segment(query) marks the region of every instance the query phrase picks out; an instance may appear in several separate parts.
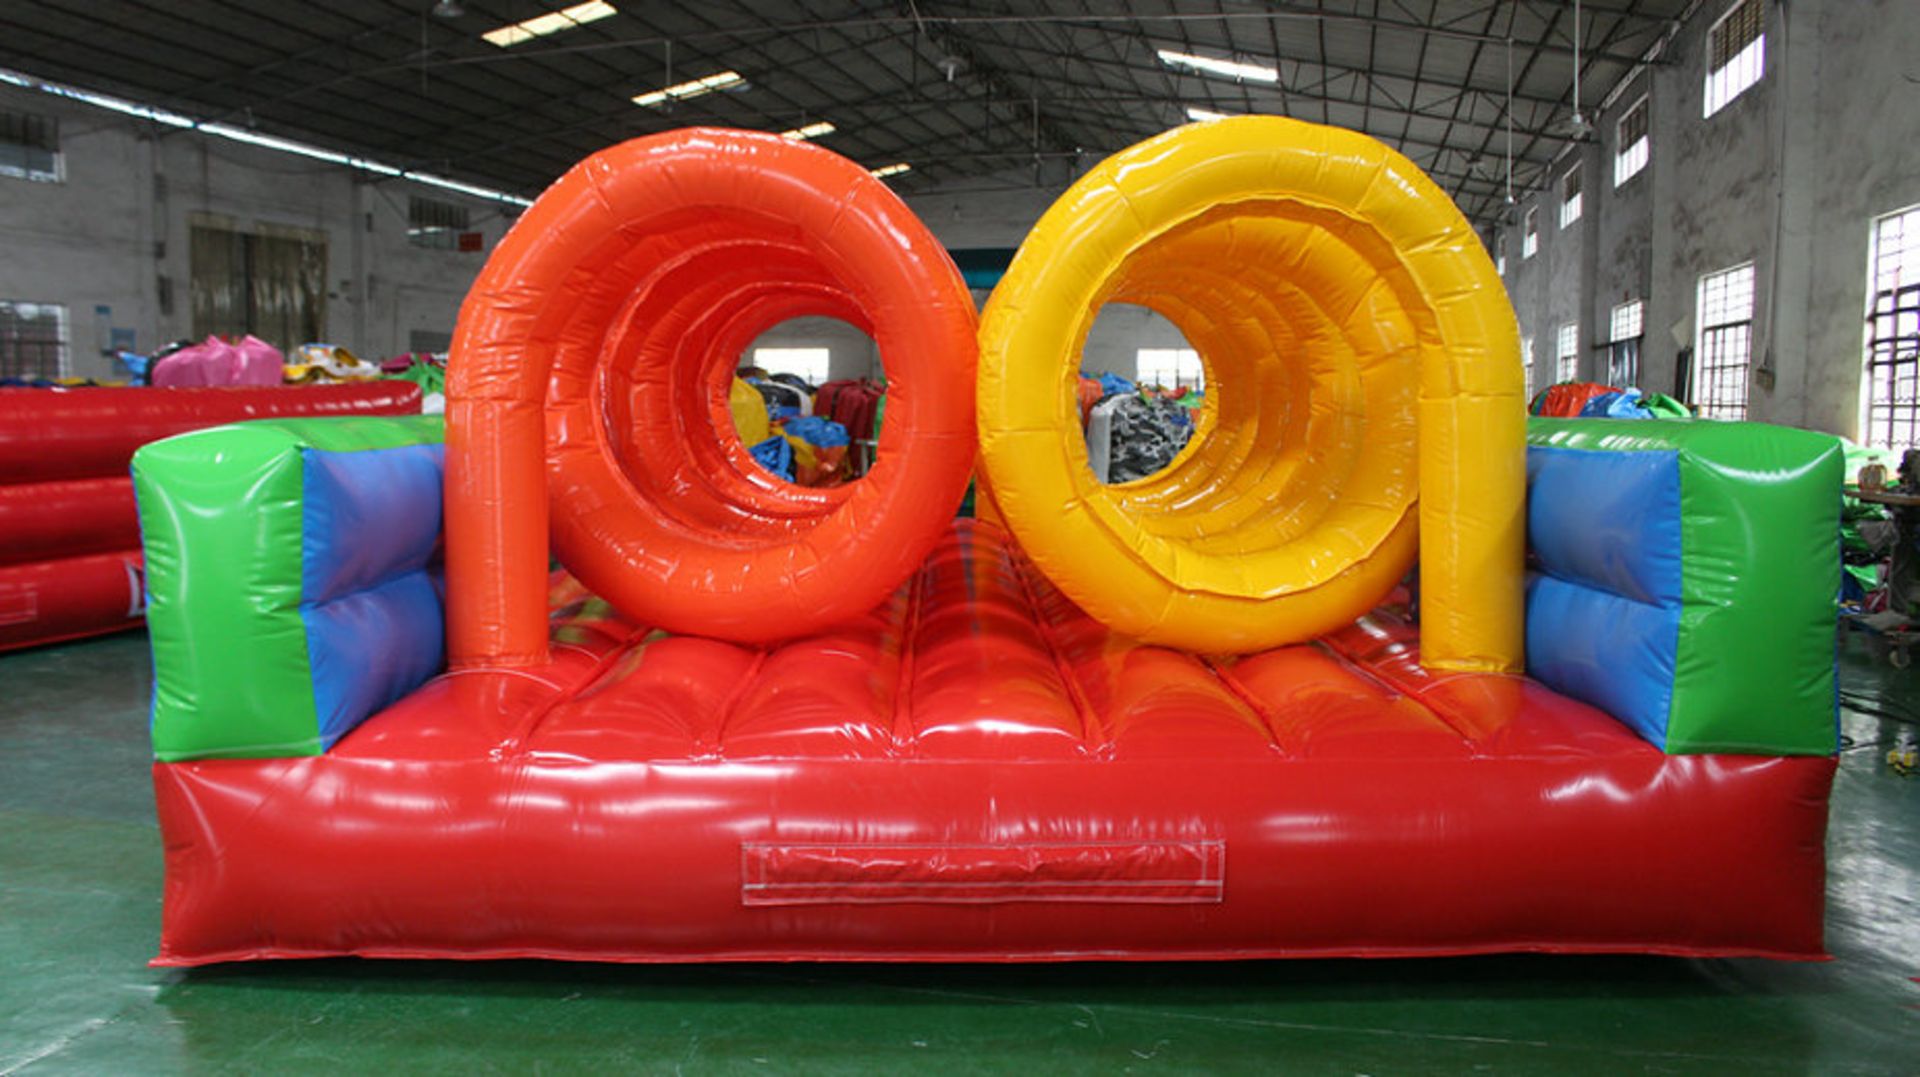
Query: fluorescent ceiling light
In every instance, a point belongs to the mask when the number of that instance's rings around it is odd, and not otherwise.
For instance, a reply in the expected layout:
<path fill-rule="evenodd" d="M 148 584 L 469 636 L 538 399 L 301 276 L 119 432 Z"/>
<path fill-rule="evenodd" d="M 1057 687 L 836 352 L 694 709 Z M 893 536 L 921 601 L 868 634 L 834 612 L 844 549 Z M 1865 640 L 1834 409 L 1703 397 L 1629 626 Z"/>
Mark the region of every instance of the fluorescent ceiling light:
<path fill-rule="evenodd" d="M 820 121 L 782 132 L 780 137 L 797 141 L 804 141 L 834 133 L 837 129 L 833 123 L 825 121 Z"/>
<path fill-rule="evenodd" d="M 1230 114 L 1196 107 L 1187 107 L 1186 113 L 1190 122 L 1211 122 L 1229 118 Z"/>
<path fill-rule="evenodd" d="M 47 81 L 0 68 L 0 83 L 9 84 L 124 114 L 215 137 L 355 169 L 386 177 L 393 177 L 467 194 L 475 197 L 524 207 L 532 205 L 531 199 L 429 173 L 409 171 L 385 163 L 231 125 L 198 121 L 186 116 L 115 97 Z"/>
<path fill-rule="evenodd" d="M 901 162 L 870 170 L 870 174 L 877 178 L 883 179 L 910 171 L 912 167 L 909 163 Z"/>
<path fill-rule="evenodd" d="M 614 15 L 616 11 L 612 4 L 599 0 L 591 0 L 495 29 L 480 35 L 488 42 L 503 48 L 576 27 Z"/>
<path fill-rule="evenodd" d="M 670 101 L 687 100 L 718 91 L 743 87 L 747 81 L 737 71 L 728 70 L 700 78 L 680 83 L 633 97 L 633 103 L 645 107 L 657 107 Z"/>
<path fill-rule="evenodd" d="M 1170 66 L 1185 68 L 1197 72 L 1242 80 L 1269 83 L 1278 83 L 1279 75 L 1277 68 L 1160 49 L 1157 53 L 1162 62 Z"/>

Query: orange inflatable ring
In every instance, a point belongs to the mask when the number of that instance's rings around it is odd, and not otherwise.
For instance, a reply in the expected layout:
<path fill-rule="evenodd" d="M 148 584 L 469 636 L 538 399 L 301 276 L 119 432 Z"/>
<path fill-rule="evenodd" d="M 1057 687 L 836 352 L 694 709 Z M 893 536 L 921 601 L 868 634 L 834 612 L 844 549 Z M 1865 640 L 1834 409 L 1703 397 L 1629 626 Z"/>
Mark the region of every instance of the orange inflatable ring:
<path fill-rule="evenodd" d="M 462 308 L 448 380 L 447 554 L 450 650 L 456 664 L 528 665 L 545 659 L 547 541 L 567 568 L 631 619 L 673 631 L 755 642 L 803 633 L 868 611 L 899 585 L 926 556 L 965 493 L 973 457 L 975 318 L 971 295 L 943 248 L 895 195 L 858 165 L 824 149 L 756 132 L 695 128 L 630 141 L 587 157 L 537 200 L 494 251 Z M 806 489 L 784 483 L 757 467 L 735 433 L 726 398 L 737 357 L 756 336 L 787 318 L 835 316 L 871 334 L 888 368 L 889 397 L 876 466 L 861 481 L 832 489 Z"/>

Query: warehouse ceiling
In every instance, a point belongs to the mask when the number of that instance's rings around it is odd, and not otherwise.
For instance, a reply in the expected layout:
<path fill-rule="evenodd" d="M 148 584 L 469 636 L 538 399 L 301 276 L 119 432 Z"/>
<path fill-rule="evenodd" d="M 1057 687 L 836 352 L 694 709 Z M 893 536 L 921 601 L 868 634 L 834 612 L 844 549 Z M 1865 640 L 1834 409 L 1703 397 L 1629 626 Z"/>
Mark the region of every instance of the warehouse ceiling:
<path fill-rule="evenodd" d="M 1600 0 L 1580 5 L 1577 51 L 1574 4 L 1539 0 L 1323 0 L 1297 3 L 1224 0 L 1034 0 L 710 0 L 706 2 L 531 0 L 39 0 L 0 8 L 0 67 L 216 121 L 531 196 L 583 155 L 614 141 L 682 125 L 719 124 L 782 132 L 825 121 L 834 129 L 816 140 L 872 168 L 909 163 L 892 181 L 906 194 L 936 186 L 1059 185 L 1105 155 L 1189 119 L 1191 110 L 1274 113 L 1366 130 L 1429 170 L 1480 225 L 1498 218 L 1506 199 L 1509 120 L 1515 194 L 1540 185 L 1579 129 L 1572 123 L 1576 61 L 1585 116 L 1668 37 L 1690 0 Z M 499 46 L 481 35 L 566 7 L 574 12 L 553 31 Z M 635 96 L 733 71 L 739 84 L 646 107 Z M 1209 60 L 1248 65 L 1222 74 Z"/>

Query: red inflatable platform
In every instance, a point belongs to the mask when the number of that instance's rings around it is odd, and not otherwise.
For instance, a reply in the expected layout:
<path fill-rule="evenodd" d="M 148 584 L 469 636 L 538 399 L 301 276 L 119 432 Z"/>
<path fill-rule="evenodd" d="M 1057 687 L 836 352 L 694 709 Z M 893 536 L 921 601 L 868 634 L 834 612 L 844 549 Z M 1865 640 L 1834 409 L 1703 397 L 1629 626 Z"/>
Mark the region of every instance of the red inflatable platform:
<path fill-rule="evenodd" d="M 1132 643 L 1103 629 L 1054 592 L 991 526 L 962 523 L 894 599 L 840 629 L 765 648 L 668 635 L 619 621 L 572 585 L 557 588 L 552 664 L 532 670 L 470 670 L 439 677 L 317 757 L 156 764 L 155 777 L 168 866 L 161 965 L 297 956 L 538 957 L 603 960 L 1037 960 L 1435 954 L 1522 950 L 1821 957 L 1823 838 L 1833 758 L 1664 754 L 1609 716 L 1515 676 L 1422 671 L 1409 628 L 1381 614 L 1320 642 L 1220 661 Z"/>
<path fill-rule="evenodd" d="M 167 389 L 144 388 L 0 389 L 0 651 L 123 630 L 140 625 L 143 613 L 142 555 L 129 464 L 138 447 L 163 437 L 246 419 L 319 416 L 418 414 L 421 390 L 410 382 L 386 381 L 365 384 L 303 387 Z"/>

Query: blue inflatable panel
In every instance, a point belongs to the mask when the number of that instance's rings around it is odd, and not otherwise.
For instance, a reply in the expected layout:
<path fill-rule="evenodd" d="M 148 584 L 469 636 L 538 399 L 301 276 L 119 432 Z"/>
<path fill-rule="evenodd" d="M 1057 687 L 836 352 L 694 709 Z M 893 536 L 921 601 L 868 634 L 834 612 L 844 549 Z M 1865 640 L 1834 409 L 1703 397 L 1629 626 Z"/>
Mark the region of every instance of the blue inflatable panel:
<path fill-rule="evenodd" d="M 377 585 L 400 573 L 421 568 L 433 554 L 441 528 L 445 448 L 440 443 L 351 452 L 303 451 L 302 602 L 315 605 Z"/>
<path fill-rule="evenodd" d="M 302 554 L 301 605 L 318 725 L 323 751 L 365 718 L 392 703 L 440 670 L 445 658 L 444 601 L 433 560 L 441 529 L 445 449 L 440 443 L 344 452 L 302 449 Z"/>
<path fill-rule="evenodd" d="M 1676 451 L 1618 452 L 1534 446 L 1528 449 L 1528 543 L 1546 573 L 1645 603 L 1678 604 L 1682 596 L 1679 460 Z"/>
<path fill-rule="evenodd" d="M 302 609 L 322 749 L 328 748 L 365 718 L 389 706 L 437 673 L 444 663 L 444 615 L 439 591 L 427 570 L 417 570 L 396 577 L 372 589 L 352 593 L 323 604 Z"/>
<path fill-rule="evenodd" d="M 1526 641 L 1528 674 L 1556 691 L 1592 703 L 1629 725 L 1652 743 L 1665 748 L 1672 703 L 1681 606 L 1648 604 L 1548 575 L 1535 575 L 1529 579 L 1526 604 Z"/>

